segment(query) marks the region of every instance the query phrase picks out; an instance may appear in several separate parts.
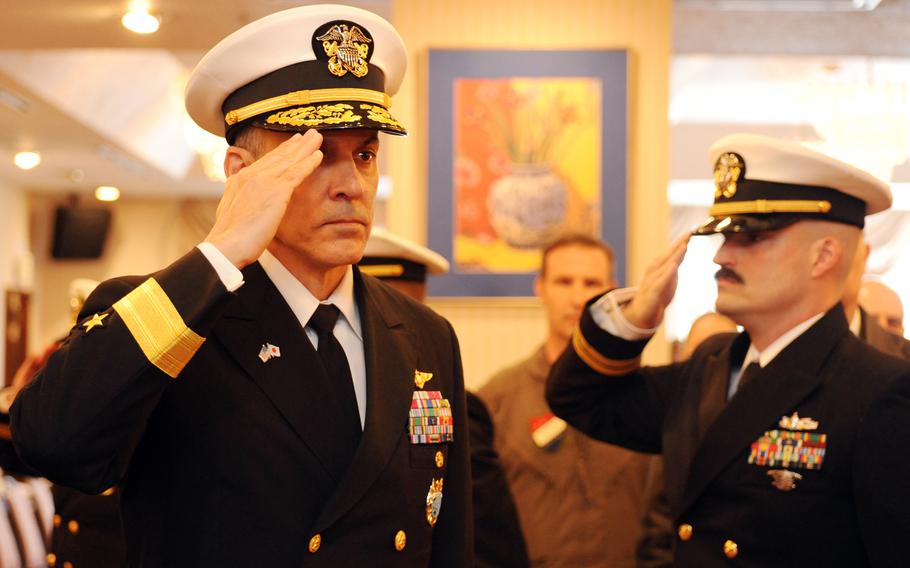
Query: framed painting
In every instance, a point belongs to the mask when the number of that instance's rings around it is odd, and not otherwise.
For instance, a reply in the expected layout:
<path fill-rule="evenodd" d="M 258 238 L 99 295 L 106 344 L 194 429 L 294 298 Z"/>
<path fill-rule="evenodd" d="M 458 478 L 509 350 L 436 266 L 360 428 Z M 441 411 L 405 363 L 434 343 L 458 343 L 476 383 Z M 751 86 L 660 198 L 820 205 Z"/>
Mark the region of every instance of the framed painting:
<path fill-rule="evenodd" d="M 558 51 L 496 50 L 429 50 L 429 148 L 428 245 L 451 261 L 451 273 L 429 279 L 429 294 L 436 297 L 533 296 L 533 279 L 539 268 L 542 247 L 563 233 L 580 232 L 600 237 L 614 248 L 617 282 L 624 282 L 626 240 L 627 52 L 620 50 Z"/>

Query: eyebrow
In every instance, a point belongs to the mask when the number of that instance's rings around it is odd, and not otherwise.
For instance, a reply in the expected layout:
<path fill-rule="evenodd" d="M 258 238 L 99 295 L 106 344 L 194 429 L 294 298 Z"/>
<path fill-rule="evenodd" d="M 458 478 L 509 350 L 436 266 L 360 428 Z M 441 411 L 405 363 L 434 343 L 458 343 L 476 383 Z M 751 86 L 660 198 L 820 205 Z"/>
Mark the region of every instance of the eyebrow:
<path fill-rule="evenodd" d="M 378 144 L 379 140 L 378 132 L 374 131 L 366 134 L 359 140 L 358 146 L 364 146 L 372 144 Z M 325 137 L 322 143 L 322 147 L 331 147 L 337 144 L 334 140 L 328 137 Z"/>
<path fill-rule="evenodd" d="M 367 135 L 366 135 L 362 141 L 362 145 L 366 145 L 379 142 L 378 132 L 374 131 Z"/>

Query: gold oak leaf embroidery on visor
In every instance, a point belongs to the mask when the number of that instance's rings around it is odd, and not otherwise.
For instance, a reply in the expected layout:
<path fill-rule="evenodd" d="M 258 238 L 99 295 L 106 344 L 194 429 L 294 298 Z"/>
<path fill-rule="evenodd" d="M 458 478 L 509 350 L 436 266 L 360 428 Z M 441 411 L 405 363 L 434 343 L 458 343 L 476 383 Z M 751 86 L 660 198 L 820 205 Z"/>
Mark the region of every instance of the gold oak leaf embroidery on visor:
<path fill-rule="evenodd" d="M 582 334 L 580 328 L 576 328 L 573 333 L 572 342 L 574 348 L 579 357 L 591 368 L 601 374 L 611 376 L 616 376 L 628 374 L 636 370 L 640 365 L 640 356 L 631 359 L 621 360 L 611 359 L 606 357 L 601 354 L 592 346 L 587 341 Z"/>
<path fill-rule="evenodd" d="M 387 124 L 395 127 L 404 128 L 397 120 L 393 118 L 388 110 L 380 106 L 367 104 L 361 104 L 359 109 L 367 110 L 369 119 L 382 124 Z"/>
<path fill-rule="evenodd" d="M 362 120 L 362 115 L 354 114 L 352 105 L 341 103 L 337 104 L 300 107 L 273 114 L 266 119 L 266 123 L 299 126 L 305 126 L 312 127 L 329 124 L 353 123 Z"/>
<path fill-rule="evenodd" d="M 115 304 L 113 308 L 118 313 L 149 362 L 171 377 L 176 378 L 205 340 L 188 327 L 167 295 L 154 278 L 150 278 Z"/>

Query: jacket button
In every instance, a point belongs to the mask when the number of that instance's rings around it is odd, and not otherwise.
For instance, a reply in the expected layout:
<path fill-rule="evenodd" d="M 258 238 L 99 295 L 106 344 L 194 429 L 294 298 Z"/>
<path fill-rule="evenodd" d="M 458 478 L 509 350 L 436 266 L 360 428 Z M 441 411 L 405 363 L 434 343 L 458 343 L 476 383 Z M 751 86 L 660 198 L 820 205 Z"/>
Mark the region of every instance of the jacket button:
<path fill-rule="evenodd" d="M 688 541 L 692 538 L 693 532 L 693 527 L 689 524 L 685 523 L 678 526 L 678 534 L 679 538 L 683 541 Z"/>
<path fill-rule="evenodd" d="M 405 550 L 407 538 L 404 530 L 400 530 L 395 533 L 394 542 L 395 550 L 399 552 Z"/>
<path fill-rule="evenodd" d="M 726 557 L 731 559 L 735 558 L 738 554 L 738 545 L 734 541 L 730 540 L 726 540 L 724 544 L 724 553 Z"/>
<path fill-rule="evenodd" d="M 58 527 L 62 524 L 62 519 L 60 515 L 56 513 L 53 517 L 53 525 L 54 527 Z"/>
<path fill-rule="evenodd" d="M 63 567 L 61 568 L 73 568 L 73 564 L 70 562 L 67 561 L 63 563 Z"/>
<path fill-rule="evenodd" d="M 321 535 L 317 533 L 309 539 L 308 549 L 310 553 L 314 553 L 318 551 L 321 546 Z"/>
<path fill-rule="evenodd" d="M 80 528 L 79 523 L 75 520 L 70 520 L 67 526 L 70 533 L 74 535 L 78 534 Z"/>
<path fill-rule="evenodd" d="M 440 469 L 444 467 L 445 463 L 445 459 L 444 455 L 441 451 L 437 451 L 435 455 L 435 463 L 436 467 Z"/>
<path fill-rule="evenodd" d="M 55 554 L 49 552 L 46 556 L 46 560 L 47 564 L 50 568 L 54 568 L 57 559 Z"/>
<path fill-rule="evenodd" d="M 112 486 L 101 493 L 102 496 L 110 496 L 114 494 L 117 488 Z"/>

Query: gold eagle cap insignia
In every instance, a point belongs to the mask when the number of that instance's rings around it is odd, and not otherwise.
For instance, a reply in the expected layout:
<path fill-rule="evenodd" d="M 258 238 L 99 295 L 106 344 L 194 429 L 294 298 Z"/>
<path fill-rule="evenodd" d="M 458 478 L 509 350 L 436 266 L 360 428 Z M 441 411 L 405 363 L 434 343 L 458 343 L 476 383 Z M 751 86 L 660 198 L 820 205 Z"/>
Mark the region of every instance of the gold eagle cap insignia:
<path fill-rule="evenodd" d="M 332 74 L 341 77 L 350 71 L 355 77 L 362 77 L 368 74 L 369 68 L 366 58 L 369 52 L 368 44 L 372 42 L 358 26 L 354 25 L 349 28 L 347 24 L 335 24 L 323 35 L 316 37 L 317 41 L 322 41 L 325 54 L 329 57 L 328 68 Z"/>
<path fill-rule="evenodd" d="M 424 385 L 433 378 L 433 373 L 415 370 L 414 382 L 418 389 L 423 389 Z"/>
<path fill-rule="evenodd" d="M 741 158 L 738 154 L 731 152 L 723 153 L 717 160 L 714 169 L 715 193 L 715 200 L 721 197 L 726 198 L 732 198 L 735 194 L 737 190 L 737 184 L 744 171 L 744 164 Z"/>

